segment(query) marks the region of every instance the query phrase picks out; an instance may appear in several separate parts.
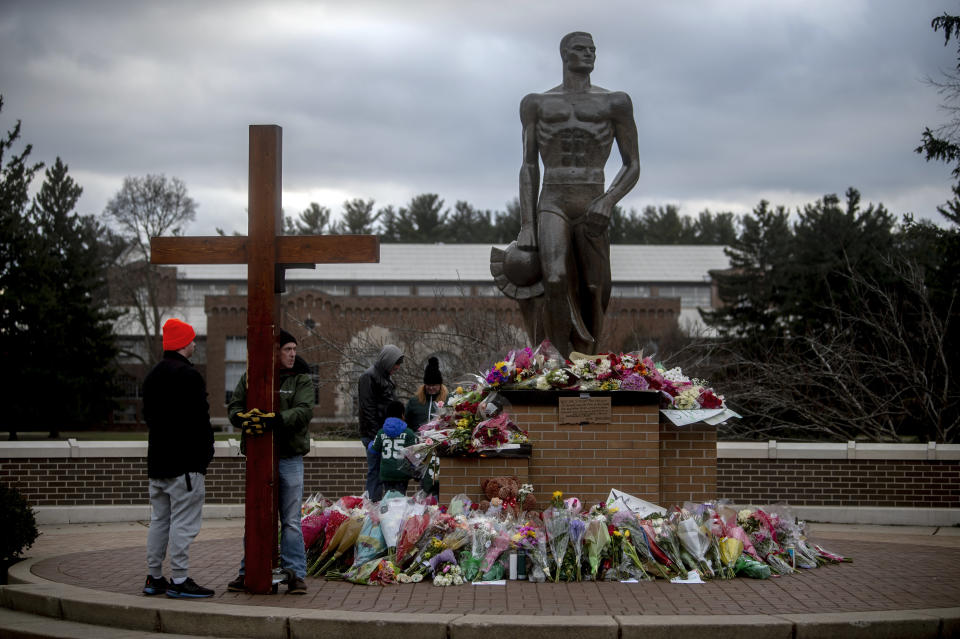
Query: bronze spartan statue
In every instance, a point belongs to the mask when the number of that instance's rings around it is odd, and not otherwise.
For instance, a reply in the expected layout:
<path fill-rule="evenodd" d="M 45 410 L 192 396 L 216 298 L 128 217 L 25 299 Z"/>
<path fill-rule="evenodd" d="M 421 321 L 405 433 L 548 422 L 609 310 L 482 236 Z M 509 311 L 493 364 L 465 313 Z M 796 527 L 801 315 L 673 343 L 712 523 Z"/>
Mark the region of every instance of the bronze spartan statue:
<path fill-rule="evenodd" d="M 590 84 L 596 50 L 591 34 L 576 31 L 563 37 L 559 46 L 564 69 L 562 84 L 542 93 L 531 93 L 520 104 L 523 156 L 519 179 L 521 226 L 519 237 L 504 250 L 492 249 L 490 269 L 501 292 L 518 301 L 530 339 L 535 345 L 547 337 L 564 356 L 573 351 L 597 353 L 611 291 L 608 226 L 612 209 L 637 182 L 640 170 L 637 133 L 631 99 L 626 93 L 607 90 Z M 615 140 L 622 158 L 622 167 L 606 190 L 603 170 Z M 541 181 L 540 161 L 544 167 Z"/>

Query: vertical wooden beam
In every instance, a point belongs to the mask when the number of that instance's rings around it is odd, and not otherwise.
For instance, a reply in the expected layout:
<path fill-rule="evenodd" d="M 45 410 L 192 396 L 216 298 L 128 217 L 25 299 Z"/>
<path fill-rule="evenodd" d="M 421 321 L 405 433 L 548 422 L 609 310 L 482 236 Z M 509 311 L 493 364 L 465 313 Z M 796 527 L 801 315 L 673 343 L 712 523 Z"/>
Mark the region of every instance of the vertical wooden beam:
<path fill-rule="evenodd" d="M 282 231 L 281 204 L 282 136 L 280 127 L 275 125 L 251 125 L 249 130 L 248 253 L 248 295 L 247 364 L 248 384 L 247 407 L 269 412 L 276 407 L 274 377 L 276 373 L 274 336 L 279 310 L 279 296 L 275 291 L 275 239 Z M 272 587 L 272 569 L 277 543 L 277 485 L 273 432 L 265 435 L 248 439 L 246 445 L 245 561 L 246 565 L 245 583 L 248 591 L 260 594 L 269 593 Z"/>

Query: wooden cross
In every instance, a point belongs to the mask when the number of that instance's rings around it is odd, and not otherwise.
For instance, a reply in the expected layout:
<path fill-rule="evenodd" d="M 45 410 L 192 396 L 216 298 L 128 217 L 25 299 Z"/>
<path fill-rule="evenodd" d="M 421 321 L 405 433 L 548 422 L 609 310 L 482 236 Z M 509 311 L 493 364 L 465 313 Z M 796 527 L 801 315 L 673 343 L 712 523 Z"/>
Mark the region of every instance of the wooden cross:
<path fill-rule="evenodd" d="M 247 407 L 272 412 L 277 405 L 274 379 L 276 371 L 274 336 L 279 326 L 279 294 L 283 289 L 284 268 L 309 266 L 319 263 L 362 263 L 379 262 L 379 238 L 373 235 L 305 236 L 282 236 L 281 189 L 282 129 L 275 125 L 250 125 L 249 137 L 248 237 L 151 237 L 151 262 L 157 264 L 227 264 L 246 263 L 248 267 L 247 374 L 248 384 Z M 246 443 L 245 566 L 245 584 L 248 591 L 263 594 L 272 591 L 272 570 L 277 544 L 277 501 L 276 462 L 272 433 L 268 436 L 252 437 Z"/>

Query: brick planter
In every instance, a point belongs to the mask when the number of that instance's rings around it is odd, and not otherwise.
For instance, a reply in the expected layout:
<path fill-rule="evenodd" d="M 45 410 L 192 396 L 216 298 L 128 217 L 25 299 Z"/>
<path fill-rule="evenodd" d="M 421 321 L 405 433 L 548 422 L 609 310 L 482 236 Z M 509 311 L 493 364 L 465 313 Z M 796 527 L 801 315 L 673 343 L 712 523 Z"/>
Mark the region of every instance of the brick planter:
<path fill-rule="evenodd" d="M 716 491 L 716 433 L 712 426 L 673 427 L 659 422 L 659 393 L 651 391 L 625 392 L 591 392 L 589 397 L 608 397 L 612 400 L 610 423 L 559 424 L 559 397 L 580 397 L 577 391 L 503 391 L 502 395 L 511 402 L 510 413 L 514 421 L 529 433 L 533 449 L 528 468 L 520 461 L 492 458 L 458 460 L 447 458 L 441 460 L 441 503 L 462 492 L 474 499 L 479 498 L 479 481 L 486 477 L 508 474 L 521 476 L 525 472 L 536 491 L 540 504 L 544 505 L 553 491 L 560 490 L 589 504 L 605 500 L 613 487 L 651 502 L 666 505 L 691 500 L 713 498 Z"/>

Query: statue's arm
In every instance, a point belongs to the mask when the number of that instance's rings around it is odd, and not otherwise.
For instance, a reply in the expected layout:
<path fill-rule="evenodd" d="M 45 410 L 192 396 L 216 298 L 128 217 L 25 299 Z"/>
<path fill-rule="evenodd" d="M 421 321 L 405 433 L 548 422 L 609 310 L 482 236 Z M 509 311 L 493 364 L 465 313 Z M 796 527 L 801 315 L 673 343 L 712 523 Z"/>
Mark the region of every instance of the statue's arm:
<path fill-rule="evenodd" d="M 537 113 L 536 97 L 532 94 L 526 96 L 522 101 L 520 107 L 520 116 L 522 128 L 522 162 L 519 177 L 519 202 L 521 221 L 521 226 L 517 241 L 519 248 L 537 248 L 536 211 L 540 179 L 538 150 L 536 133 Z"/>
<path fill-rule="evenodd" d="M 611 117 L 616 142 L 621 155 L 622 166 L 605 193 L 591 204 L 588 211 L 587 226 L 592 234 L 599 235 L 607 227 L 612 209 L 637 183 L 640 172 L 638 141 L 638 135 L 633 113 L 632 101 L 626 93 L 616 92 L 611 95 Z"/>

